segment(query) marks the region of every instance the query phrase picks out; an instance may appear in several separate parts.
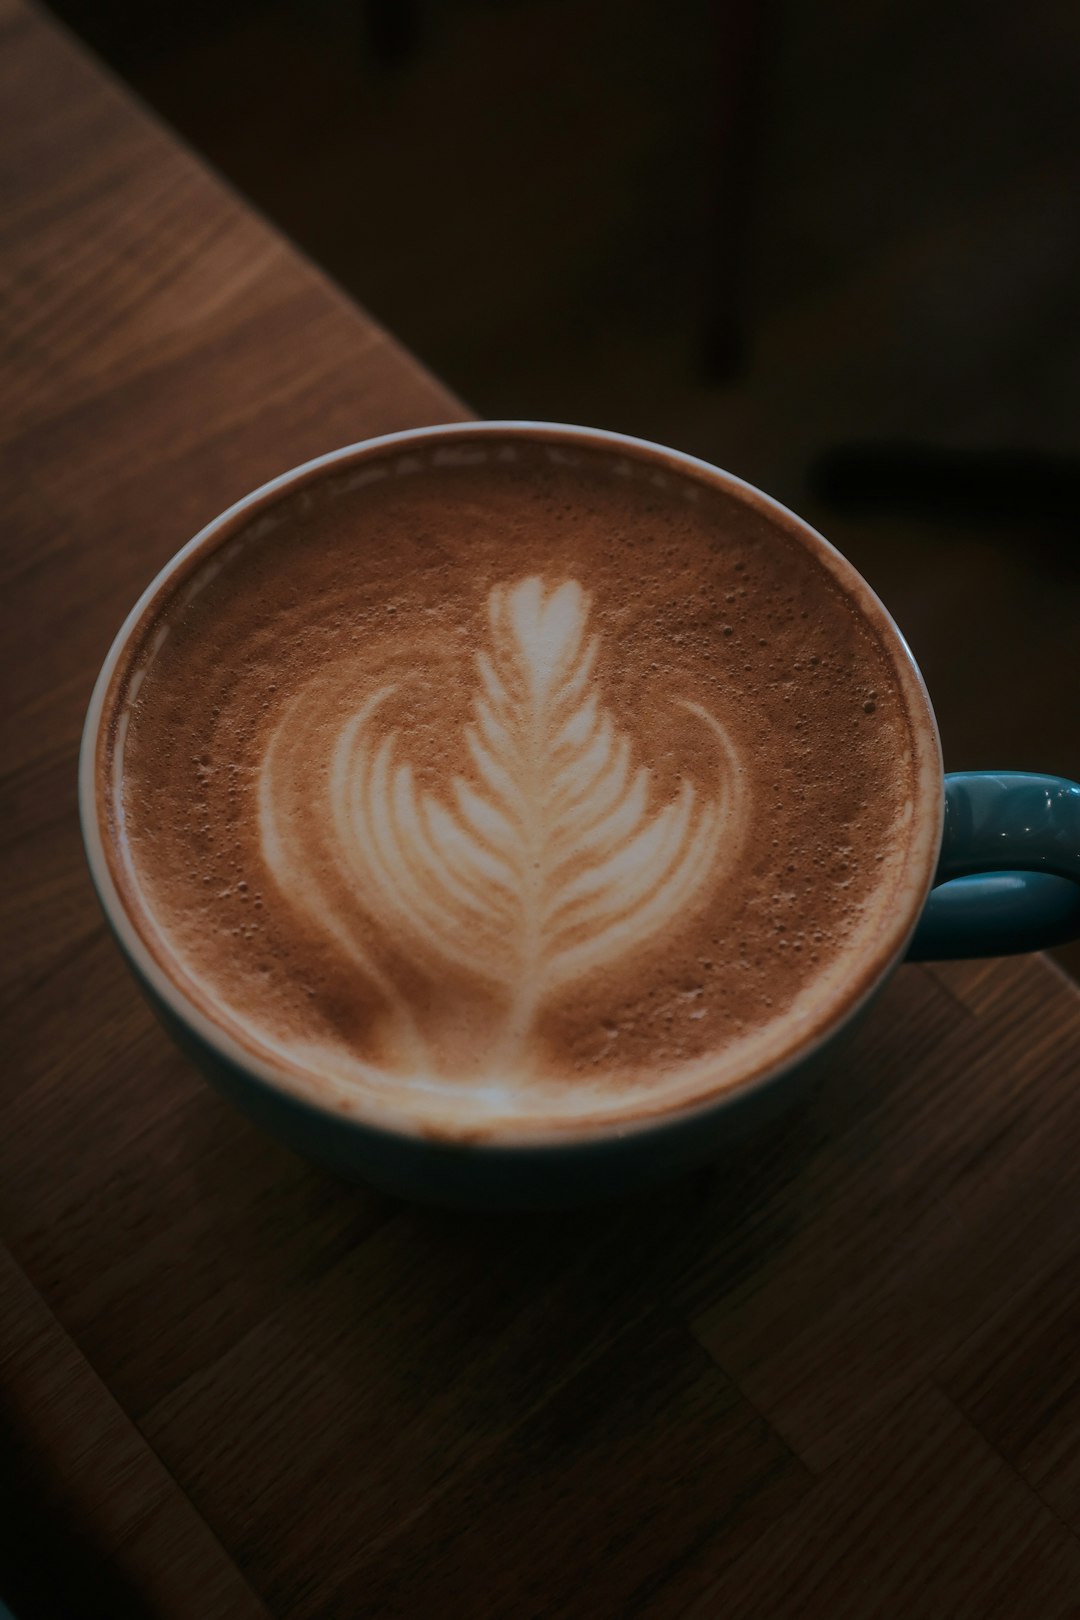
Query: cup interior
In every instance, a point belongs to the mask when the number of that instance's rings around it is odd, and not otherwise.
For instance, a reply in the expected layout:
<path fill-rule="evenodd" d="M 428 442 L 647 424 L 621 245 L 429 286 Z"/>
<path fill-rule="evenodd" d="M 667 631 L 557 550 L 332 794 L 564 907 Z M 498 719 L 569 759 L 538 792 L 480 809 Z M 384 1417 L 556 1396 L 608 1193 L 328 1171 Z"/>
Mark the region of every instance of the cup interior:
<path fill-rule="evenodd" d="M 868 945 L 857 972 L 835 987 L 808 1037 L 784 1053 L 765 1052 L 759 1066 L 734 1089 L 704 1074 L 694 1088 L 634 1117 L 605 1120 L 545 1118 L 500 1124 L 485 1140 L 557 1142 L 653 1128 L 659 1119 L 721 1105 L 734 1093 L 761 1086 L 820 1048 L 865 1004 L 906 949 L 933 880 L 940 845 L 943 803 L 941 755 L 935 719 L 921 676 L 898 628 L 871 588 L 831 544 L 789 510 L 737 478 L 683 453 L 599 430 L 548 424 L 479 422 L 413 430 L 345 447 L 291 470 L 244 498 L 204 528 L 168 562 L 131 610 L 102 667 L 87 714 L 80 763 L 80 810 L 88 862 L 105 914 L 131 966 L 153 996 L 208 1051 L 262 1084 L 285 1091 L 349 1124 L 349 1120 L 404 1134 L 424 1134 L 429 1127 L 415 1116 L 321 1090 L 265 1052 L 253 1050 L 192 989 L 149 912 L 124 851 L 123 830 L 117 819 L 127 711 L 136 694 L 142 662 L 178 594 L 202 579 L 211 590 L 214 563 L 236 542 L 258 544 L 259 527 L 278 503 L 323 480 L 356 475 L 384 459 L 470 453 L 509 441 L 527 439 L 568 455 L 592 447 L 618 454 L 639 470 L 716 487 L 756 508 L 806 548 L 829 573 L 886 650 L 909 719 L 915 789 L 909 809 L 904 879 L 896 905 Z"/>

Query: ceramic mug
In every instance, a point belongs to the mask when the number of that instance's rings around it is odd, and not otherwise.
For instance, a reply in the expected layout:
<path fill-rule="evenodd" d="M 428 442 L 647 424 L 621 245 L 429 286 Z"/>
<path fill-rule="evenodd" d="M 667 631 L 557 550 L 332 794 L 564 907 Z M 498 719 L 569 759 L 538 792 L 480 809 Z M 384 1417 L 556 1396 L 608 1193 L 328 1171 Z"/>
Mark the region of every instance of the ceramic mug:
<path fill-rule="evenodd" d="M 232 507 L 200 532 L 156 577 L 121 628 L 98 678 L 85 722 L 80 763 L 80 812 L 89 866 L 105 916 L 141 989 L 171 1034 L 227 1098 L 287 1145 L 339 1172 L 413 1199 L 478 1207 L 533 1208 L 575 1203 L 615 1194 L 699 1165 L 792 1100 L 827 1059 L 902 961 L 1027 952 L 1080 936 L 1080 785 L 1054 776 L 1004 772 L 943 774 L 935 721 L 917 668 L 897 627 L 862 577 L 810 526 L 741 481 L 684 454 L 599 430 L 521 423 L 470 423 L 398 433 L 330 453 L 277 478 Z M 866 988 L 823 1033 L 766 1071 L 731 1089 L 626 1123 L 577 1123 L 552 1135 L 491 1133 L 482 1140 L 446 1140 L 373 1117 L 346 1116 L 297 1094 L 266 1060 L 256 1059 L 194 1005 L 147 947 L 110 871 L 98 763 L 107 726 L 109 693 L 137 632 L 181 572 L 295 488 L 373 457 L 510 432 L 569 446 L 590 442 L 732 488 L 763 504 L 819 556 L 886 640 L 904 683 L 914 683 L 925 702 L 914 707 L 920 763 L 914 815 L 918 819 L 917 862 Z"/>

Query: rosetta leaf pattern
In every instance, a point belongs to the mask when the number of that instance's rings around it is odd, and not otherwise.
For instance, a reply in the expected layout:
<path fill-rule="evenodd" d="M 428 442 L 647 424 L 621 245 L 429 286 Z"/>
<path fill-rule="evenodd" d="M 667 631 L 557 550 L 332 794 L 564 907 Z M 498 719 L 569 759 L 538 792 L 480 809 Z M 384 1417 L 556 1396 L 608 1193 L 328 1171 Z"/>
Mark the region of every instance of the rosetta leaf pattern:
<path fill-rule="evenodd" d="M 477 689 L 463 743 L 469 766 L 440 794 L 420 788 L 397 732 L 376 723 L 395 687 L 377 690 L 343 729 L 337 741 L 330 775 L 335 837 L 382 928 L 409 948 L 464 969 L 500 992 L 508 1007 L 504 1048 L 523 1041 L 540 1006 L 562 987 L 640 948 L 684 915 L 711 882 L 734 788 L 727 736 L 705 709 L 687 703 L 727 753 L 728 779 L 708 798 L 686 778 L 666 804 L 653 804 L 652 775 L 603 703 L 594 676 L 600 641 L 589 629 L 589 597 L 573 579 L 552 586 L 535 576 L 492 588 L 487 601 L 489 647 L 476 658 Z"/>

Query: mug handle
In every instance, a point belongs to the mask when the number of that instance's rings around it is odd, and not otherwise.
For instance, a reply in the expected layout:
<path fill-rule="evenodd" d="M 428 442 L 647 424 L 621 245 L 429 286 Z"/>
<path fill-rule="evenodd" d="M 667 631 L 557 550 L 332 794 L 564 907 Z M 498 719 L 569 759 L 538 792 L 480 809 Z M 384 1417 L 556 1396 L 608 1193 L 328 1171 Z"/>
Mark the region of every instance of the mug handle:
<path fill-rule="evenodd" d="M 1006 955 L 1043 949 L 1080 937 L 1080 784 L 1059 777 L 1021 772 L 965 772 L 946 775 L 943 841 L 935 882 L 911 942 L 906 960 L 915 961 Z"/>

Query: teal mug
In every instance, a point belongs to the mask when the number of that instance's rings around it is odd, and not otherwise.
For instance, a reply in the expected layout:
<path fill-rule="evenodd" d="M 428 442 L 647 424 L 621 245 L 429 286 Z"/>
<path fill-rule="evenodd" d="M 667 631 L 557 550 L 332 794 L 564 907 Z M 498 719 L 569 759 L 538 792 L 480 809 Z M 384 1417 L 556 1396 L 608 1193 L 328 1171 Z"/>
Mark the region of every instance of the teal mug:
<path fill-rule="evenodd" d="M 1057 776 L 1011 772 L 965 772 L 944 776 L 944 826 L 935 884 L 928 897 L 907 954 L 909 960 L 942 960 L 1029 952 L 1065 943 L 1080 935 L 1080 785 Z"/>
<path fill-rule="evenodd" d="M 80 810 L 89 867 L 108 923 L 143 993 L 171 1034 L 225 1096 L 275 1137 L 337 1172 L 421 1201 L 489 1208 L 539 1208 L 578 1203 L 617 1194 L 700 1165 L 790 1104 L 830 1059 L 836 1048 L 903 960 L 944 959 L 1036 950 L 1080 936 L 1080 785 L 1052 776 L 1002 772 L 943 774 L 936 728 L 918 671 L 898 630 L 862 578 L 821 536 L 759 492 L 693 458 L 616 434 L 541 424 L 473 423 L 409 431 L 335 451 L 276 479 L 231 508 L 193 539 L 152 582 L 120 631 L 102 669 L 86 716 L 80 764 Z M 278 501 L 324 477 L 336 477 L 371 459 L 509 436 L 567 447 L 590 445 L 763 503 L 819 557 L 883 637 L 923 716 L 916 742 L 921 763 L 912 815 L 919 834 L 902 901 L 845 1003 L 831 1023 L 752 1078 L 699 1099 L 619 1122 L 579 1122 L 556 1132 L 462 1134 L 456 1138 L 373 1115 L 331 1109 L 289 1084 L 271 1062 L 254 1056 L 193 1002 L 151 949 L 113 868 L 104 762 L 114 716 L 113 699 L 143 627 L 190 570 Z"/>

